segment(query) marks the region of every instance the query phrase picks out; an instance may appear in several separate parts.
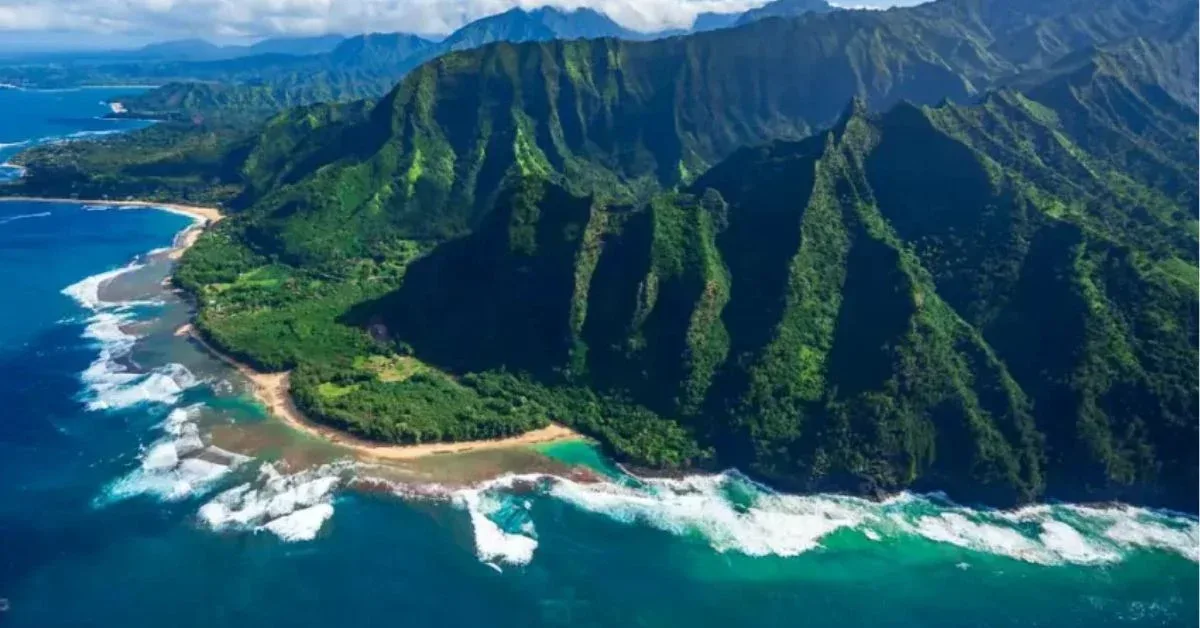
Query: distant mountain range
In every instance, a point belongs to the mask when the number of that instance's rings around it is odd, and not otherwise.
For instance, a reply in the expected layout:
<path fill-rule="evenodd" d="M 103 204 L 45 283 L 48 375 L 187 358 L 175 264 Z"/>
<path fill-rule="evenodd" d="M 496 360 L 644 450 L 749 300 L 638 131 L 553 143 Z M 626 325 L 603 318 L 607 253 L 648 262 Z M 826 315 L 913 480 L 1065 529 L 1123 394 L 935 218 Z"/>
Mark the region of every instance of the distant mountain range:
<path fill-rule="evenodd" d="M 827 13 L 836 9 L 824 0 L 776 0 L 761 7 L 749 10 L 739 15 L 732 25 L 741 26 L 763 19 L 774 17 L 784 18 L 800 16 L 809 13 Z"/>
<path fill-rule="evenodd" d="M 411 69 L 442 54 L 474 48 L 496 42 L 547 41 L 557 39 L 610 38 L 642 40 L 686 34 L 689 29 L 644 33 L 625 28 L 604 14 L 590 9 L 563 10 L 546 7 L 534 10 L 514 9 L 469 23 L 440 41 L 402 33 L 374 33 L 345 38 L 339 35 L 268 39 L 250 46 L 218 46 L 202 40 L 178 40 L 150 45 L 134 51 L 33 58 L 0 69 L 0 83 L 39 87 L 65 87 L 82 84 L 125 83 L 168 84 L 162 92 L 122 101 L 133 116 L 152 116 L 230 113 L 232 107 L 258 116 L 297 104 L 381 96 Z M 747 14 L 701 14 L 693 30 L 712 30 L 771 16 L 790 16 L 808 12 L 828 12 L 833 8 L 822 0 L 779 0 Z"/>

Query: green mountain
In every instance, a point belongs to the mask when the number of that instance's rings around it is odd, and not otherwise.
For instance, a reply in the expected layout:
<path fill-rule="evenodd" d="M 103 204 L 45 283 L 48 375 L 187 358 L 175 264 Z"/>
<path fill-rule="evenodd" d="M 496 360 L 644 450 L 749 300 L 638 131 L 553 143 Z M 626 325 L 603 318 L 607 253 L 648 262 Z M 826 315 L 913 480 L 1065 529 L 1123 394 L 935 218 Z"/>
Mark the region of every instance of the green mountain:
<path fill-rule="evenodd" d="M 189 119 L 197 115 L 264 119 L 283 109 L 319 102 L 347 101 L 377 96 L 387 91 L 399 77 L 437 53 L 434 42 L 412 35 L 394 33 L 362 35 L 343 39 L 327 53 L 303 56 L 265 54 L 203 64 L 176 64 L 159 68 L 136 66 L 131 69 L 152 75 L 157 72 L 170 76 L 188 76 L 191 80 L 170 82 L 156 89 L 116 100 L 134 117 L 173 118 Z"/>
<path fill-rule="evenodd" d="M 775 0 L 759 8 L 748 10 L 739 16 L 733 25 L 742 26 L 763 19 L 774 17 L 782 18 L 795 17 L 811 13 L 826 13 L 834 11 L 834 7 L 824 0 Z"/>
<path fill-rule="evenodd" d="M 284 55 L 299 56 L 323 54 L 330 52 L 346 39 L 343 35 L 329 34 L 309 37 L 285 37 L 267 38 L 250 45 L 217 45 L 202 39 L 175 40 L 150 44 L 133 51 L 112 51 L 92 54 L 88 59 L 95 63 L 104 63 L 142 61 L 218 61 L 260 55 Z"/>
<path fill-rule="evenodd" d="M 503 13 L 477 20 L 457 30 L 440 43 L 439 50 L 443 52 L 465 50 L 500 41 L 517 42 L 568 39 L 613 37 L 618 38 L 643 38 L 641 34 L 624 28 L 602 13 L 586 8 L 565 11 L 549 7 L 544 7 L 531 11 L 515 8 Z"/>
<path fill-rule="evenodd" d="M 146 45 L 135 51 L 116 53 L 120 57 L 131 57 L 141 60 L 169 60 L 202 61 L 235 57 L 236 53 L 202 39 L 185 39 L 161 42 Z"/>
<path fill-rule="evenodd" d="M 779 142 L 736 152 L 686 189 L 634 207 L 574 196 L 541 177 L 521 179 L 471 235 L 443 245 L 410 266 L 401 289 L 366 310 L 425 360 L 456 372 L 519 371 L 562 385 L 582 385 L 633 401 L 684 426 L 724 464 L 736 465 L 779 483 L 811 489 L 833 487 L 865 491 L 934 488 L 994 503 L 1021 502 L 1047 494 L 1076 500 L 1121 499 L 1194 507 L 1196 482 L 1197 238 L 1194 208 L 1130 179 L 1114 163 L 1085 153 L 1067 119 L 1076 103 L 1039 102 L 1015 92 L 1001 92 L 974 106 L 918 107 L 902 103 L 883 115 L 869 115 L 860 100 L 831 130 L 799 142 Z M 1196 150 L 1196 116 L 1177 121 L 1167 109 L 1162 118 L 1191 125 L 1191 134 L 1175 143 Z M 1144 113 L 1128 110 L 1120 125 L 1130 125 Z M 1144 94 L 1126 89 L 1124 100 L 1139 100 Z"/>
<path fill-rule="evenodd" d="M 215 345 L 264 370 L 292 370 L 294 400 L 312 418 L 378 441 L 416 442 L 502 436 L 561 419 L 595 436 L 625 461 L 658 467 L 733 465 L 783 486 L 871 493 L 908 488 L 946 490 L 963 499 L 1006 505 L 1046 496 L 1076 500 L 1116 499 L 1195 510 L 1197 503 L 1197 217 L 1196 6 L 1186 0 L 943 0 L 909 9 L 818 13 L 649 43 L 609 39 L 496 44 L 445 55 L 417 68 L 378 103 L 306 106 L 280 114 L 222 158 L 200 161 L 223 184 L 235 171 L 243 188 L 231 214 L 188 251 L 175 280 L 199 300 L 198 329 Z"/>
<path fill-rule="evenodd" d="M 698 15 L 694 21 L 691 28 L 691 32 L 702 32 L 731 27 L 735 25 L 740 18 L 742 14 L 736 13 L 722 13 L 706 12 Z"/>
<path fill-rule="evenodd" d="M 471 22 L 438 43 L 403 33 L 378 33 L 347 38 L 326 54 L 299 58 L 266 55 L 205 65 L 182 65 L 169 69 L 170 76 L 190 75 L 207 81 L 177 81 L 141 95 L 119 100 L 134 116 L 189 118 L 199 113 L 208 116 L 235 112 L 239 115 L 262 118 L 285 108 L 316 103 L 379 97 L 389 91 L 401 77 L 425 61 L 449 52 L 469 49 L 500 41 L 516 42 L 608 37 L 646 39 L 648 35 L 625 29 L 598 12 L 586 9 L 565 11 L 547 7 L 531 11 L 517 9 Z"/>
<path fill-rule="evenodd" d="M 626 200 L 643 199 L 648 191 L 687 183 L 739 147 L 780 138 L 802 138 L 835 122 L 846 101 L 859 96 L 875 111 L 905 100 L 931 105 L 946 98 L 962 102 L 979 96 L 984 88 L 1044 67 L 1049 50 L 1010 46 L 1030 25 L 989 1 L 945 0 L 912 9 L 883 12 L 843 11 L 788 20 L 766 20 L 738 28 L 650 42 L 607 40 L 505 44 L 444 56 L 418 68 L 378 104 L 367 121 L 326 131 L 319 140 L 348 148 L 305 149 L 304 154 L 328 154 L 328 161 L 271 159 L 281 170 L 267 170 L 255 159 L 245 168 L 250 184 L 245 200 L 259 218 L 260 232 L 290 260 L 306 262 L 369 253 L 374 243 L 395 236 L 426 238 L 461 234 L 476 226 L 491 207 L 505 178 L 513 174 L 542 174 L 581 195 L 597 191 Z M 1081 11 L 1071 2 L 1040 3 L 1034 8 L 1055 33 L 1054 42 L 1077 41 L 1080 49 L 1156 33 L 1179 23 L 1173 19 L 1195 8 L 1178 0 L 1104 0 Z M 260 150 L 272 152 L 269 137 L 259 142 Z"/>
<path fill-rule="evenodd" d="M 424 59 L 437 46 L 434 42 L 417 36 L 401 33 L 374 33 L 349 38 L 343 41 L 329 53 L 328 58 L 319 60 L 333 66 L 395 72 L 397 68 L 410 64 L 415 65 L 414 59 Z"/>
<path fill-rule="evenodd" d="M 323 54 L 331 51 L 344 42 L 347 38 L 339 34 L 327 34 L 309 37 L 282 37 L 268 38 L 251 45 L 246 48 L 247 55 L 281 54 L 302 56 L 309 55 Z"/>

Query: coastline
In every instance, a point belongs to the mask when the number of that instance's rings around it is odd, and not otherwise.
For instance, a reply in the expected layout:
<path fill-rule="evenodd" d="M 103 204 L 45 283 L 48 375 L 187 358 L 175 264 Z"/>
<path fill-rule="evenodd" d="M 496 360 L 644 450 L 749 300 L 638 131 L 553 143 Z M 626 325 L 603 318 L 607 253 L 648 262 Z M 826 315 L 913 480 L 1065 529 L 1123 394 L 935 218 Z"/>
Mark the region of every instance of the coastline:
<path fill-rule="evenodd" d="M 220 360 L 239 371 L 251 384 L 254 397 L 268 409 L 271 415 L 294 430 L 345 448 L 369 461 L 406 461 L 432 456 L 524 447 L 559 442 L 588 440 L 586 436 L 557 423 L 516 436 L 499 439 L 403 445 L 380 444 L 362 439 L 331 427 L 319 425 L 304 416 L 294 404 L 290 396 L 290 372 L 262 373 L 222 352 L 203 339 L 190 322 L 175 331 L 176 336 L 189 338 Z"/>
<path fill-rule="evenodd" d="M 261 373 L 223 353 L 202 338 L 189 323 L 176 330 L 175 335 L 190 338 L 211 354 L 235 369 L 251 383 L 254 397 L 267 408 L 271 415 L 294 430 L 345 448 L 368 460 L 383 461 L 411 460 L 430 456 L 522 447 L 567 441 L 588 440 L 585 436 L 558 423 L 516 436 L 501 439 L 408 445 L 392 445 L 369 442 L 330 427 L 319 425 L 303 416 L 293 403 L 289 391 L 289 373 Z M 171 260 L 177 260 L 194 244 L 205 229 L 225 217 L 217 208 L 192 205 L 135 200 L 78 199 L 12 196 L 0 198 L 0 202 L 65 203 L 155 209 L 189 216 L 197 222 L 178 234 L 173 245 L 166 254 Z"/>
<path fill-rule="evenodd" d="M 182 204 L 178 203 L 131 200 L 122 201 L 102 199 L 53 198 L 41 197 L 12 196 L 2 196 L 0 202 L 55 203 L 66 203 L 88 205 L 120 207 L 133 207 L 155 209 L 185 215 L 203 221 L 202 227 L 220 221 L 224 216 L 218 209 L 211 207 Z"/>

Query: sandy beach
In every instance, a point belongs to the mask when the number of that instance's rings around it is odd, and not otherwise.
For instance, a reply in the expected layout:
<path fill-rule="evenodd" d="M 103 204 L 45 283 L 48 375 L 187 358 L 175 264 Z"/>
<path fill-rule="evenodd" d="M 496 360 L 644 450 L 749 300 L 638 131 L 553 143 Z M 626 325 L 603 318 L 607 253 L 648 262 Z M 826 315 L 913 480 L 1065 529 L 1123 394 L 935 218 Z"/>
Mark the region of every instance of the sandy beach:
<path fill-rule="evenodd" d="M 410 460 L 429 456 L 511 448 L 570 440 L 582 440 L 586 437 L 560 424 L 555 424 L 517 436 L 504 439 L 411 445 L 388 445 L 369 442 L 332 428 L 319 425 L 307 419 L 293 404 L 289 392 L 289 373 L 261 373 L 221 352 L 204 340 L 191 324 L 185 324 L 175 331 L 175 336 L 191 338 L 213 355 L 238 370 L 251 384 L 255 397 L 267 407 L 272 415 L 293 429 L 333 443 L 352 451 L 363 459 L 373 461 Z M 197 219 L 197 223 L 180 233 L 168 255 L 172 259 L 179 259 L 187 249 L 195 243 L 205 228 L 221 220 L 223 216 L 219 210 L 209 207 L 157 202 L 25 197 L 1 197 L 0 201 L 75 203 L 124 207 L 141 207 L 179 213 Z"/>
<path fill-rule="evenodd" d="M 453 454 L 520 447 L 572 440 L 586 440 L 585 436 L 557 423 L 516 436 L 502 439 L 409 445 L 384 445 L 363 440 L 341 431 L 314 423 L 305 417 L 293 404 L 289 391 L 289 372 L 262 373 L 229 357 L 207 343 L 189 323 L 176 330 L 175 336 L 188 336 L 215 356 L 238 370 L 251 383 L 255 397 L 268 408 L 272 415 L 293 429 L 344 447 L 367 461 L 410 460 L 436 455 Z"/>

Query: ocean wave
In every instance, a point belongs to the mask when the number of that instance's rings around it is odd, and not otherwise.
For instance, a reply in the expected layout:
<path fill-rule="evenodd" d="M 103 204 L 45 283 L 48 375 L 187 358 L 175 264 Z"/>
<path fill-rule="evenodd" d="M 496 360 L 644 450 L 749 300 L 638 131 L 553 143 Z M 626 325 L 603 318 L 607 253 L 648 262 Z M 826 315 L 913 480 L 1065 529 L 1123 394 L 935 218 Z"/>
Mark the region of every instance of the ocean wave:
<path fill-rule="evenodd" d="M 1194 517 L 1123 506 L 1100 508 L 1065 504 L 1039 505 L 1012 511 L 976 509 L 953 505 L 942 497 L 903 493 L 881 502 L 840 495 L 790 495 L 772 491 L 735 472 L 670 479 L 635 479 L 624 482 L 583 483 L 555 476 L 507 476 L 450 494 L 453 504 L 468 512 L 474 532 L 476 553 L 481 561 L 498 568 L 499 563 L 522 565 L 530 562 L 539 543 L 531 514 L 531 497 L 552 499 L 582 511 L 628 525 L 641 525 L 702 542 L 718 552 L 758 556 L 791 557 L 843 544 L 855 535 L 871 544 L 898 539 L 916 540 L 967 553 L 955 560 L 969 567 L 971 554 L 999 556 L 1042 566 L 1112 564 L 1141 551 L 1167 552 L 1200 563 L 1200 528 Z M 438 491 L 396 491 L 409 498 L 438 497 Z"/>
<path fill-rule="evenodd" d="M 681 536 L 699 536 L 718 552 L 736 552 L 751 556 L 795 556 L 819 547 L 823 538 L 840 529 L 861 527 L 867 514 L 857 501 L 835 496 L 796 496 L 768 492 L 735 474 L 646 480 L 636 487 L 609 483 L 585 484 L 561 479 L 553 483 L 550 495 L 575 507 L 625 523 L 639 523 Z"/>
<path fill-rule="evenodd" d="M 11 148 L 24 146 L 28 144 L 30 140 L 22 140 L 24 141 L 12 142 L 0 142 L 0 150 Z"/>
<path fill-rule="evenodd" d="M 76 283 L 64 288 L 61 293 L 74 299 L 85 308 L 95 311 L 102 309 L 130 305 L 126 303 L 111 303 L 102 301 L 99 296 L 99 291 L 104 284 L 121 275 L 141 269 L 145 265 L 135 262 L 122 267 L 93 275 L 85 278 Z"/>
<path fill-rule="evenodd" d="M 98 356 L 80 376 L 87 389 L 83 395 L 88 409 L 93 411 L 125 409 L 143 403 L 152 403 L 174 405 L 184 391 L 198 384 L 198 380 L 181 364 L 168 364 L 144 373 L 131 373 L 121 362 L 132 350 L 136 338 L 121 328 L 134 320 L 136 307 L 159 305 L 155 302 L 145 301 L 106 302 L 100 296 L 100 291 L 106 283 L 119 276 L 143 268 L 142 264 L 132 263 L 123 267 L 90 276 L 63 289 L 63 293 L 94 313 L 88 320 L 82 336 L 95 342 L 99 351 Z"/>
<path fill-rule="evenodd" d="M 89 388 L 85 394 L 87 408 L 93 411 L 126 409 L 140 404 L 151 403 L 172 405 L 176 403 L 184 391 L 198 384 L 199 380 L 184 366 L 173 363 L 159 367 L 147 373 L 130 373 L 116 361 L 117 357 L 110 351 L 102 350 L 101 357 L 80 376 Z"/>
<path fill-rule="evenodd" d="M 51 212 L 38 212 L 40 213 L 23 214 L 2 218 L 0 218 L 0 225 L 8 224 L 15 221 L 22 220 L 46 217 L 52 215 Z"/>
<path fill-rule="evenodd" d="M 530 563 L 538 546 L 536 530 L 529 513 L 530 501 L 522 499 L 513 500 L 505 495 L 518 483 L 537 483 L 543 479 L 539 476 L 520 476 L 508 475 L 472 488 L 459 490 L 452 493 L 452 502 L 458 507 L 467 511 L 472 526 L 476 553 L 480 561 L 500 570 L 500 564 L 523 565 Z"/>
<path fill-rule="evenodd" d="M 218 531 L 267 531 L 286 541 L 303 541 L 313 539 L 327 520 L 333 516 L 333 490 L 343 482 L 348 465 L 342 464 L 331 464 L 289 475 L 281 473 L 270 463 L 261 466 L 259 477 L 255 480 L 224 491 L 200 508 L 198 518 L 205 526 Z"/>
<path fill-rule="evenodd" d="M 140 495 L 149 495 L 165 501 L 178 501 L 201 494 L 210 490 L 233 469 L 248 461 L 247 457 L 235 454 L 204 444 L 196 421 L 202 405 L 193 405 L 172 410 L 160 427 L 165 436 L 142 450 L 139 467 L 109 485 L 98 501 L 101 505 Z"/>

